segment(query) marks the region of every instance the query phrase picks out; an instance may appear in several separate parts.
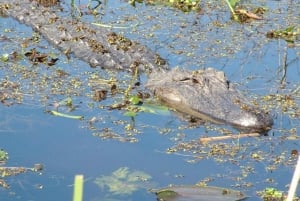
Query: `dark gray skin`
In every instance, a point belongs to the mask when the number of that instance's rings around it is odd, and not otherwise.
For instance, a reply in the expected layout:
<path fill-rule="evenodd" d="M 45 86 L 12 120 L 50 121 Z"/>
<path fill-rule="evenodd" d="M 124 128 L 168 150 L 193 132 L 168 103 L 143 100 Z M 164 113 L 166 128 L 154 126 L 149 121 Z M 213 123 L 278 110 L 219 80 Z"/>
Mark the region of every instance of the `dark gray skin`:
<path fill-rule="evenodd" d="M 249 104 L 245 104 L 246 102 L 240 94 L 226 78 L 224 72 L 210 68 L 191 72 L 186 70 L 176 69 L 176 68 L 169 71 L 159 72 L 150 74 L 148 82 L 146 85 L 161 101 L 180 112 L 188 114 L 195 117 L 215 123 L 229 124 L 239 129 L 244 131 L 259 132 L 264 133 L 271 128 L 273 122 L 269 114 Z"/>
<path fill-rule="evenodd" d="M 147 72 L 149 75 L 147 86 L 157 97 L 171 107 L 180 112 L 215 123 L 226 123 L 238 128 L 245 130 L 263 132 L 269 130 L 273 122 L 269 115 L 261 110 L 246 104 L 243 98 L 232 86 L 227 80 L 223 72 L 212 69 L 201 70 L 192 72 L 184 70 L 175 69 L 167 71 L 168 67 L 167 62 L 158 55 L 144 46 L 136 42 L 132 41 L 105 28 L 85 24 L 77 20 L 61 17 L 55 13 L 54 9 L 44 7 L 28 0 L 2 0 L 0 4 L 0 13 L 13 17 L 22 23 L 27 24 L 42 35 L 51 43 L 65 53 L 67 52 L 72 53 L 77 57 L 88 63 L 93 67 L 98 66 L 102 68 L 121 70 L 133 72 L 138 67 L 140 71 Z"/>
<path fill-rule="evenodd" d="M 109 30 L 109 29 L 81 22 L 75 19 L 60 16 L 54 11 L 59 9 L 58 8 L 44 7 L 36 2 L 27 0 L 16 0 L 10 1 L 6 0 L 2 0 L 0 4 L 0 13 L 10 16 L 16 19 L 20 22 L 32 27 L 35 31 L 39 33 L 44 37 L 52 44 L 58 48 L 63 52 L 73 54 L 78 58 L 90 64 L 91 67 L 99 67 L 108 69 L 122 70 L 132 72 L 138 67 L 142 71 L 150 72 L 155 69 L 167 69 L 167 63 L 157 54 L 152 51 L 148 48 L 136 42 L 130 40 Z"/>

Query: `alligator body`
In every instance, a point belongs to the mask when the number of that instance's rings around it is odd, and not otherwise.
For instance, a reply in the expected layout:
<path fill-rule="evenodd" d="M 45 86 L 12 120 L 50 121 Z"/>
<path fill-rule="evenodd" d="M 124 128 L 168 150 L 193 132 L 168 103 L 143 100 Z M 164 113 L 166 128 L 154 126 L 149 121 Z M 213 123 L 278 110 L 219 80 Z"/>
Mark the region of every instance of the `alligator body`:
<path fill-rule="evenodd" d="M 158 55 L 139 43 L 132 41 L 105 28 L 91 26 L 74 19 L 60 17 L 52 10 L 29 0 L 13 0 L 14 3 L 5 0 L 0 4 L 1 12 L 18 20 L 19 21 L 28 25 L 45 37 L 48 41 L 65 52 L 71 52 L 77 57 L 88 63 L 93 67 L 99 66 L 102 68 L 108 68 L 127 71 L 132 71 L 138 67 L 142 71 L 148 71 L 149 77 L 146 87 L 152 91 L 158 98 L 176 110 L 189 115 L 216 123 L 226 123 L 241 129 L 262 132 L 267 131 L 272 125 L 272 120 L 268 114 L 257 108 L 245 103 L 244 98 L 232 86 L 227 80 L 223 72 L 212 69 L 211 68 L 192 72 L 184 70 L 176 69 L 168 70 L 168 64 Z"/>

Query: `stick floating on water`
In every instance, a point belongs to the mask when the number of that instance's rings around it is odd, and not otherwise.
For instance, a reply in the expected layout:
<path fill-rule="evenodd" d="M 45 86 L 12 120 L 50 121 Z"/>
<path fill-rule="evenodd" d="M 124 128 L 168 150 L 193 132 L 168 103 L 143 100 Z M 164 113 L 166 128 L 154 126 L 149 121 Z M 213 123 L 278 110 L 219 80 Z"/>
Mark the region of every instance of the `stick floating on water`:
<path fill-rule="evenodd" d="M 213 141 L 218 141 L 222 140 L 233 139 L 247 137 L 258 137 L 262 135 L 258 133 L 248 133 L 246 134 L 239 134 L 235 135 L 221 136 L 211 137 L 207 137 L 201 138 L 199 139 L 200 143 L 207 143 Z"/>

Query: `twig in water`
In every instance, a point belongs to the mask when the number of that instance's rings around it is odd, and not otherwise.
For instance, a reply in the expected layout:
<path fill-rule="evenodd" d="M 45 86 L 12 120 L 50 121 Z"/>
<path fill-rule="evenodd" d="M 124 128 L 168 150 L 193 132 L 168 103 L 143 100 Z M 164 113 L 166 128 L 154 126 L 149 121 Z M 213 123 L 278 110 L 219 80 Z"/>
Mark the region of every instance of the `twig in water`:
<path fill-rule="evenodd" d="M 248 133 L 246 134 L 231 135 L 225 136 L 209 137 L 200 138 L 200 140 L 199 138 L 200 143 L 207 143 L 213 141 L 218 141 L 222 140 L 233 139 L 245 137 L 258 137 L 262 135 L 258 133 Z"/>

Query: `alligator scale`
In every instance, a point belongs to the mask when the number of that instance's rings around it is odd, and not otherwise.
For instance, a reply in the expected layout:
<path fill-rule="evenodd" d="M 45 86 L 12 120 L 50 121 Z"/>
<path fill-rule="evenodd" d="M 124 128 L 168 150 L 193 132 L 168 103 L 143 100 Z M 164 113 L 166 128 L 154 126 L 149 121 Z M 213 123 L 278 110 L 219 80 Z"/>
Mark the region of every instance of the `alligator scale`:
<path fill-rule="evenodd" d="M 146 47 L 136 42 L 130 40 L 103 27 L 96 27 L 79 21 L 74 19 L 62 17 L 56 14 L 54 10 L 48 7 L 44 7 L 36 2 L 28 0 L 15 0 L 11 1 L 3 0 L 0 4 L 0 13 L 12 17 L 25 24 L 30 26 L 36 31 L 46 38 L 50 43 L 64 52 L 70 52 L 80 59 L 90 64 L 91 67 L 97 67 L 128 71 L 132 71 L 137 68 L 147 73 L 149 78 L 147 82 L 146 87 L 159 99 L 166 104 L 179 112 L 216 123 L 226 123 L 242 130 L 253 131 L 264 133 L 270 129 L 273 122 L 269 114 L 258 108 L 246 103 L 245 99 L 239 93 L 226 78 L 223 72 L 211 68 L 195 71 L 191 71 L 176 69 L 168 70 L 168 63 L 158 55 Z"/>

